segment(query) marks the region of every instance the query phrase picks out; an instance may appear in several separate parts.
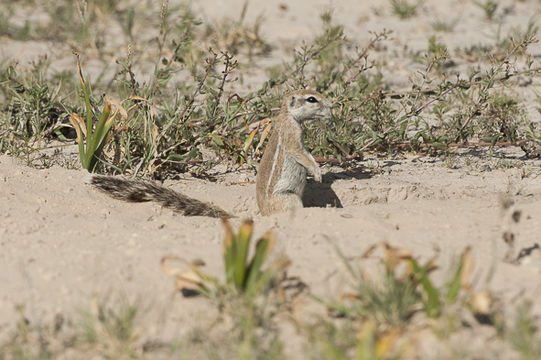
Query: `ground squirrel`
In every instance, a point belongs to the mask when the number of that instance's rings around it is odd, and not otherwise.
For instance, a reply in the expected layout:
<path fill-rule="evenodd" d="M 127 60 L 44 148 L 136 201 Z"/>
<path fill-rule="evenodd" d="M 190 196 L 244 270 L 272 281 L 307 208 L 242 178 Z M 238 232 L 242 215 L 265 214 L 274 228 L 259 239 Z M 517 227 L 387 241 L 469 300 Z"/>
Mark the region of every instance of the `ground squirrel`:
<path fill-rule="evenodd" d="M 289 94 L 284 98 L 280 113 L 273 121 L 273 131 L 260 163 L 256 180 L 256 196 L 259 209 L 262 216 L 303 207 L 301 197 L 306 181 L 307 170 L 313 175 L 316 181 L 321 182 L 322 178 L 321 171 L 311 154 L 304 147 L 302 136 L 301 122 L 331 116 L 331 103 L 317 92 L 308 90 L 299 90 Z M 157 184 L 145 181 L 98 175 L 92 175 L 89 182 L 98 189 L 117 199 L 134 202 L 155 201 L 184 215 L 191 216 L 205 216 L 225 218 L 234 216 L 211 204 L 194 199 Z"/>
<path fill-rule="evenodd" d="M 306 175 L 307 169 L 313 176 L 316 181 L 322 182 L 321 170 L 310 153 L 305 149 L 302 137 L 301 123 L 305 121 L 330 116 L 331 112 L 331 104 L 319 93 L 307 90 L 299 90 L 291 93 L 284 98 L 280 113 L 273 121 L 273 132 L 268 143 L 259 166 L 256 181 L 256 194 L 258 206 L 262 215 L 270 214 L 303 207 L 301 198 L 306 182 Z"/>

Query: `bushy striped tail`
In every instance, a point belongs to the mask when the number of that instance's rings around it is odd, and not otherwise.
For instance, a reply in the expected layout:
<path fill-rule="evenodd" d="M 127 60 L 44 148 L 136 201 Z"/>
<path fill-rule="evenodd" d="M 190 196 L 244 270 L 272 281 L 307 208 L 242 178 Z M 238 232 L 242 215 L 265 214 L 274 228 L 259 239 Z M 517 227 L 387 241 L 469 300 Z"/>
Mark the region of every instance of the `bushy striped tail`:
<path fill-rule="evenodd" d="M 114 198 L 131 202 L 139 202 L 154 201 L 183 215 L 188 216 L 205 216 L 219 218 L 228 218 L 235 217 L 222 209 L 214 205 L 194 199 L 182 194 L 152 182 L 140 180 L 127 179 L 119 177 L 97 175 L 93 175 L 88 182 L 99 190 L 109 195 Z"/>

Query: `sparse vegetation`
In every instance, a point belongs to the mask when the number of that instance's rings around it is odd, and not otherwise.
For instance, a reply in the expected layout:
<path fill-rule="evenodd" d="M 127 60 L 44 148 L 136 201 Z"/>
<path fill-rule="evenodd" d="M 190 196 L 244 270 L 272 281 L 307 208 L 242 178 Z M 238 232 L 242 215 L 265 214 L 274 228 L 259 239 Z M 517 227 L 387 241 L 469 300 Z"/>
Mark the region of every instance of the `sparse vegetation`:
<path fill-rule="evenodd" d="M 524 360 L 531 360 L 539 358 L 541 355 L 541 341 L 538 330 L 539 330 L 538 325 L 536 325 L 536 319 L 531 312 L 531 302 L 527 301 L 518 306 L 516 310 L 516 317 L 514 325 L 509 324 L 508 337 L 514 348 L 518 350 Z"/>
<path fill-rule="evenodd" d="M 420 4 L 419 2 L 411 4 L 408 0 L 390 0 L 391 5 L 393 10 L 393 13 L 397 16 L 402 19 L 413 17 L 417 12 L 417 10 Z"/>
<path fill-rule="evenodd" d="M 498 2 L 491 0 L 486 0 L 483 2 L 477 1 L 473 1 L 474 4 L 478 7 L 484 11 L 485 17 L 486 19 L 491 20 L 492 20 L 498 8 Z"/>
<path fill-rule="evenodd" d="M 0 36 L 13 41 L 50 41 L 67 54 L 72 47 L 79 55 L 68 70 L 50 67 L 52 59 L 44 56 L 28 64 L 0 58 L 0 153 L 22 158 L 30 165 L 45 167 L 54 164 L 84 168 L 93 172 L 123 174 L 157 179 L 172 178 L 185 171 L 205 177 L 206 171 L 221 161 L 252 168 L 261 155 L 284 91 L 306 87 L 320 91 L 334 102 L 333 117 L 306 124 L 306 146 L 319 162 L 336 164 L 349 171 L 369 151 L 379 158 L 397 158 L 411 152 L 444 157 L 443 165 L 452 170 L 469 161 L 455 154 L 456 147 L 496 149 L 501 146 L 521 146 L 529 159 L 539 158 L 540 128 L 529 110 L 531 104 L 518 90 L 538 80 L 541 68 L 528 49 L 536 40 L 538 28 L 534 21 L 510 31 L 499 31 L 489 42 L 452 49 L 443 36 L 453 32 L 461 19 L 432 22 L 432 29 L 419 48 L 388 49 L 393 29 L 372 33 L 364 43 L 348 35 L 329 10 L 321 15 L 321 31 L 305 41 L 286 44 L 282 61 L 268 65 L 263 59 L 275 50 L 263 34 L 263 18 L 247 19 L 247 1 L 236 18 L 205 20 L 184 3 L 175 7 L 164 0 L 157 6 L 148 1 L 21 1 L 42 11 L 44 18 L 13 21 L 31 10 L 17 8 L 13 2 L 0 5 Z M 223 252 L 224 271 L 220 275 L 203 273 L 201 260 L 188 261 L 174 255 L 163 257 L 162 268 L 175 277 L 175 289 L 188 297 L 202 294 L 219 314 L 210 329 L 194 326 L 191 333 L 179 339 L 151 341 L 138 321 L 144 309 L 137 303 L 93 302 L 92 309 L 74 320 L 58 316 L 52 324 L 40 324 L 19 306 L 20 319 L 8 339 L 0 343 L 0 360 L 72 358 L 89 354 L 106 358 L 144 358 L 287 359 L 282 326 L 293 326 L 309 359 L 406 359 L 426 330 L 433 337 L 483 325 L 524 359 L 541 358 L 537 320 L 531 316 L 528 304 L 517 307 L 517 318 L 502 320 L 500 312 L 480 304 L 493 304 L 489 293 L 474 290 L 469 278 L 471 270 L 470 250 L 465 250 L 445 283 L 431 278 L 436 259 L 421 262 L 409 252 L 387 245 L 381 258 L 381 272 L 369 274 L 341 255 L 352 281 L 352 293 L 318 298 L 328 312 L 308 321 L 294 316 L 296 298 L 314 302 L 303 293 L 304 283 L 287 277 L 288 259 L 283 257 L 271 262 L 272 233 L 265 234 L 252 246 L 253 222 L 244 221 L 236 234 L 227 222 Z M 510 159 L 489 151 L 482 171 L 511 168 L 522 169 L 523 177 L 531 176 L 518 157 Z M 422 1 L 390 0 L 393 18 L 408 19 L 418 14 Z M 472 1 L 492 21 L 500 7 L 496 1 Z M 187 271 L 169 266 L 175 260 L 189 266 Z M 109 28 L 118 27 L 116 40 Z M 192 299 L 182 299 L 188 307 Z"/>
<path fill-rule="evenodd" d="M 141 345 L 138 341 L 137 327 L 138 313 L 140 309 L 139 305 L 135 302 L 130 303 L 125 299 L 106 299 L 104 300 L 94 300 L 92 306 L 91 310 L 82 314 L 80 322 L 79 338 L 77 340 L 83 348 L 87 346 L 94 348 L 94 352 L 98 354 L 102 354 L 110 358 L 116 358 L 127 357 L 134 358 L 136 354 L 141 352 Z"/>
<path fill-rule="evenodd" d="M 134 173 L 150 177 L 161 178 L 190 169 L 200 174 L 222 157 L 240 164 L 255 162 L 268 133 L 262 130 L 280 105 L 280 94 L 288 88 L 313 88 L 333 99 L 335 105 L 334 118 L 309 124 L 306 137 L 307 147 L 320 158 L 344 160 L 361 159 L 363 151 L 397 152 L 407 149 L 432 153 L 447 152 L 450 146 L 470 144 L 522 144 L 536 138 L 535 131 L 519 131 L 525 121 L 522 103 L 502 90 L 504 85 L 523 75 L 536 75 L 539 71 L 530 61 L 526 69 L 518 70 L 514 65 L 535 40 L 537 28 L 532 22 L 525 31 L 499 38 L 490 53 L 498 52 L 498 57 L 484 68 L 471 68 L 469 73 L 450 76 L 446 68 L 455 64 L 447 47 L 435 37 L 430 37 L 427 51 L 414 54 L 425 69 L 412 74 L 410 88 L 400 92 L 384 90 L 386 78 L 370 55 L 392 35 L 390 31 L 377 32 L 363 48 L 344 36 L 342 26 L 335 24 L 330 12 L 322 15 L 323 32 L 312 41 L 301 46 L 295 52 L 292 61 L 272 69 L 269 79 L 256 90 L 242 94 L 231 90 L 237 84 L 239 69 L 253 61 L 253 57 L 268 50 L 259 32 L 259 20 L 253 28 L 244 26 L 245 6 L 238 21 L 204 27 L 187 6 L 171 9 L 165 1 L 158 15 L 159 31 L 154 61 L 155 70 L 151 80 L 142 82 L 134 68 L 137 54 L 132 44 L 126 57 L 118 61 L 117 75 L 104 87 L 105 95 L 91 100 L 92 111 L 110 106 L 107 99 L 120 98 L 115 111 L 126 116 L 111 131 L 96 157 L 87 153 L 81 156 L 83 167 L 100 165 L 100 172 Z M 2 90 L 10 110 L 2 115 L 2 150 L 8 151 L 24 138 L 26 153 L 40 153 L 33 145 L 39 139 L 70 142 L 73 137 L 49 135 L 68 131 L 68 121 L 81 105 L 89 115 L 86 96 L 73 97 L 78 91 L 68 82 L 69 95 L 63 92 L 63 83 L 52 84 L 44 73 L 37 77 L 17 72 L 17 64 L 9 64 L 3 71 Z M 215 160 L 203 161 L 201 149 L 208 149 L 216 154 Z M 395 8 L 415 10 L 419 6 L 394 2 Z M 86 79 L 88 92 L 99 93 L 99 86 Z M 173 11 L 182 19 L 173 26 L 170 19 Z M 37 120 L 29 114 L 51 114 Z M 23 83 L 32 83 L 24 92 L 20 90 Z M 129 28 L 138 14 L 131 14 Z M 220 51 L 206 48 L 206 46 L 218 47 Z M 475 49 L 464 50 L 470 56 Z M 114 5 L 103 8 L 109 12 Z M 183 82 L 173 81 L 182 76 Z M 87 157 L 95 162 L 88 165 Z"/>
<path fill-rule="evenodd" d="M 430 325 L 428 320 L 451 316 L 449 312 L 457 301 L 460 303 L 459 310 L 467 306 L 469 296 L 464 293 L 472 293 L 470 282 L 472 267 L 471 249 L 466 249 L 457 263 L 448 281 L 440 287 L 436 286 L 430 278 L 429 273 L 437 268 L 435 257 L 422 265 L 406 250 L 384 244 L 383 267 L 383 275 L 357 267 L 337 249 L 353 281 L 352 288 L 353 292 L 344 294 L 335 302 L 329 302 L 319 298 L 328 308 L 334 316 L 346 318 L 346 323 L 337 327 L 326 321 L 326 327 L 323 347 L 342 354 L 348 353 L 348 349 L 355 350 L 359 358 L 388 358 L 400 354 L 393 346 L 399 338 L 408 338 L 407 334 L 415 332 Z M 347 336 L 346 341 L 335 338 L 332 334 L 343 332 L 362 333 L 357 339 Z M 372 246 L 360 257 L 360 261 L 366 261 L 376 248 Z M 474 313 L 481 311 L 473 304 L 471 308 Z M 360 327 L 356 331 L 350 327 Z M 476 294 L 472 297 L 485 295 Z"/>
<path fill-rule="evenodd" d="M 175 276 L 175 285 L 177 289 L 187 295 L 202 294 L 207 297 L 216 300 L 222 306 L 225 299 L 240 296 L 249 300 L 253 299 L 258 294 L 268 290 L 269 286 L 276 283 L 279 278 L 285 271 L 289 263 L 289 259 L 285 258 L 276 259 L 271 266 L 263 267 L 275 242 L 274 235 L 270 231 L 263 235 L 256 243 L 253 256 L 249 259 L 249 252 L 254 223 L 250 220 L 243 221 L 236 235 L 227 220 L 223 220 L 225 231 L 223 250 L 225 282 L 220 282 L 218 278 L 205 273 L 199 268 L 205 263 L 199 260 L 195 261 L 188 261 L 173 255 L 167 255 L 162 258 L 162 267 L 167 274 Z M 174 260 L 180 261 L 188 265 L 191 270 L 183 271 L 170 267 L 167 263 Z"/>
<path fill-rule="evenodd" d="M 492 326 L 494 334 L 527 359 L 536 359 L 540 352 L 535 318 L 531 316 L 528 302 L 518 306 L 516 319 L 502 322 L 500 310 L 490 304 L 494 300 L 488 292 L 474 289 L 470 280 L 473 268 L 471 249 L 466 249 L 450 272 L 449 280 L 440 286 L 430 279 L 429 273 L 436 269 L 435 257 L 422 265 L 406 250 L 384 244 L 382 262 L 384 273 L 381 280 L 376 272 L 358 268 L 339 251 L 349 274 L 353 277 L 353 293 L 347 293 L 328 301 L 315 298 L 329 309 L 328 315 L 309 320 L 293 317 L 294 303 L 287 293 L 292 290 L 291 282 L 284 288 L 279 284 L 285 277 L 270 277 L 267 282 L 280 291 L 263 291 L 239 293 L 235 288 L 233 274 L 229 283 L 221 284 L 215 279 L 201 272 L 199 262 L 190 263 L 191 271 L 179 271 L 167 266 L 163 268 L 176 277 L 176 290 L 189 297 L 195 294 L 185 290 L 194 290 L 208 297 L 221 297 L 218 318 L 205 320 L 193 325 L 188 336 L 167 341 L 149 338 L 147 330 L 141 326 L 144 309 L 142 301 L 132 301 L 123 296 L 93 299 L 90 310 L 82 312 L 76 321 L 57 315 L 53 325 L 34 323 L 26 317 L 24 308 L 19 306 L 20 319 L 14 331 L 7 341 L 0 343 L 0 359 L 50 359 L 68 355 L 76 359 L 91 354 L 108 358 L 128 358 L 139 359 L 156 358 L 263 359 L 286 359 L 284 344 L 279 332 L 285 321 L 297 329 L 297 336 L 305 341 L 305 355 L 311 359 L 397 359 L 424 355 L 416 349 L 426 336 L 456 333 L 462 329 L 483 326 Z M 249 238 L 251 222 L 243 222 L 237 239 L 226 226 L 226 248 L 234 242 Z M 358 260 L 365 261 L 372 257 L 377 246 L 371 246 Z M 204 330 L 206 320 L 212 323 L 211 329 Z M 222 292 L 230 284 L 232 292 Z M 220 289 L 221 293 L 211 290 L 209 286 Z M 190 300 L 184 300 L 187 307 Z"/>
<path fill-rule="evenodd" d="M 452 32 L 458 23 L 459 19 L 453 19 L 455 20 L 450 20 L 446 21 L 442 20 L 437 20 L 431 23 L 433 30 L 441 32 Z"/>

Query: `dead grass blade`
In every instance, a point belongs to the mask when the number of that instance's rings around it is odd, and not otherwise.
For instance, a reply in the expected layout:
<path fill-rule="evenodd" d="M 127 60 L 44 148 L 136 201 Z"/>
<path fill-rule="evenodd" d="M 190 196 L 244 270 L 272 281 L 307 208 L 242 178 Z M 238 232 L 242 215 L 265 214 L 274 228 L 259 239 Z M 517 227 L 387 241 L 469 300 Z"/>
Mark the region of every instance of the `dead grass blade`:
<path fill-rule="evenodd" d="M 184 295 L 186 292 L 191 293 L 197 293 L 208 294 L 212 285 L 216 282 L 216 279 L 200 270 L 200 266 L 204 266 L 204 262 L 198 259 L 196 260 L 190 261 L 174 255 L 164 255 L 160 262 L 162 269 L 167 275 L 175 277 L 175 291 L 181 291 Z M 169 266 L 167 263 L 171 261 L 178 261 L 188 266 L 191 270 L 185 270 L 175 267 Z"/>
<path fill-rule="evenodd" d="M 272 128 L 272 121 L 269 117 L 258 122 L 257 129 L 258 129 L 262 126 L 267 125 L 263 130 L 258 144 L 255 149 L 255 155 L 259 155 L 259 150 L 261 146 L 264 142 L 265 140 L 268 136 Z"/>

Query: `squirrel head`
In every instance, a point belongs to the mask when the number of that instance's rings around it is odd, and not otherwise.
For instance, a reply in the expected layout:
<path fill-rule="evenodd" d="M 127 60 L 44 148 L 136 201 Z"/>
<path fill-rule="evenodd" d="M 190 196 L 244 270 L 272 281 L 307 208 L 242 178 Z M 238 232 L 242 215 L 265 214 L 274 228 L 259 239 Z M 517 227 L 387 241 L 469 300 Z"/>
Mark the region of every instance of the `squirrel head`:
<path fill-rule="evenodd" d="M 331 115 L 331 110 L 332 104 L 321 94 L 315 91 L 307 90 L 298 90 L 287 95 L 284 99 L 282 110 L 287 110 L 287 113 L 291 114 L 294 120 L 300 123 L 304 122 L 304 121 L 327 117 Z"/>

